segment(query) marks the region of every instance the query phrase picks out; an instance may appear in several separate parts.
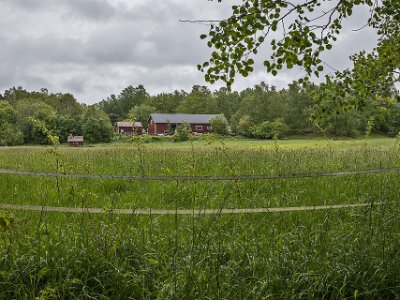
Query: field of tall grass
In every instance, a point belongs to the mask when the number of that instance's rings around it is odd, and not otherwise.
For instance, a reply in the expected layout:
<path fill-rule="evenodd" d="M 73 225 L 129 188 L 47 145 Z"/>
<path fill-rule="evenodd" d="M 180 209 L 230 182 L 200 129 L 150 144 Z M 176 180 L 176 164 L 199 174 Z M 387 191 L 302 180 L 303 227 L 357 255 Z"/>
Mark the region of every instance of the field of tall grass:
<path fill-rule="evenodd" d="M 71 207 L 104 207 L 103 215 L 6 210 L 0 211 L 0 299 L 285 299 L 292 298 L 311 299 L 320 298 L 337 299 L 396 299 L 400 293 L 400 207 L 398 199 L 400 194 L 399 170 L 374 174 L 351 174 L 339 176 L 279 178 L 273 179 L 195 180 L 196 176 L 217 175 L 286 175 L 400 168 L 400 149 L 395 140 L 385 140 L 384 144 L 363 142 L 341 147 L 327 143 L 323 146 L 290 147 L 280 142 L 263 145 L 237 147 L 233 144 L 215 141 L 207 145 L 191 143 L 179 147 L 144 144 L 139 141 L 123 147 L 101 147 L 97 148 L 13 147 L 0 149 L 0 169 L 7 169 L 64 174 L 97 174 L 147 176 L 187 176 L 193 180 L 159 180 L 144 181 L 98 178 L 55 177 L 0 174 L 0 203 Z M 254 208 L 311 206 L 366 203 L 366 207 L 257 214 L 221 214 L 207 215 L 195 213 L 194 209 Z M 111 208 L 193 209 L 193 215 L 119 215 L 112 212 Z"/>

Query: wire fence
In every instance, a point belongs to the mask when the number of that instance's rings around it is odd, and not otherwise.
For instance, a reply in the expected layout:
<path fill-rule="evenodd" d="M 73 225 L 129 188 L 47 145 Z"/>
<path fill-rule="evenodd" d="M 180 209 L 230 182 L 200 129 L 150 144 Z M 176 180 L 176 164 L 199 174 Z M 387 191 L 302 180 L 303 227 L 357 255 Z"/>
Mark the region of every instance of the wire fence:
<path fill-rule="evenodd" d="M 0 204 L 0 209 L 7 209 L 27 211 L 43 211 L 50 212 L 73 213 L 79 213 L 102 214 L 108 213 L 126 215 L 184 215 L 191 216 L 227 214 L 250 214 L 290 212 L 327 210 L 334 209 L 351 209 L 378 206 L 389 203 L 385 202 L 376 202 L 374 203 L 364 203 L 354 204 L 332 205 L 311 206 L 291 207 L 256 208 L 220 208 L 210 209 L 208 208 L 198 209 L 138 209 L 134 208 L 130 209 L 110 209 L 81 207 L 66 207 L 50 206 L 28 205 Z"/>
<path fill-rule="evenodd" d="M 44 177 L 78 178 L 99 179 L 112 179 L 136 181 L 220 181 L 253 180 L 291 179 L 296 178 L 328 177 L 345 176 L 351 175 L 372 174 L 395 172 L 400 172 L 400 168 L 381 168 L 379 169 L 360 170 L 348 171 L 327 172 L 315 173 L 285 174 L 247 175 L 216 175 L 194 176 L 169 176 L 159 175 L 153 176 L 131 175 L 120 175 L 98 174 L 85 174 L 63 173 L 40 172 L 6 169 L 0 169 L 0 174 L 19 175 L 27 176 Z"/>
<path fill-rule="evenodd" d="M 104 213 L 146 215 L 202 215 L 225 214 L 251 214 L 264 213 L 285 212 L 310 211 L 336 209 L 352 209 L 384 204 L 386 202 L 373 202 L 371 203 L 309 206 L 287 207 L 237 208 L 227 208 L 223 207 L 214 209 L 206 208 L 182 209 L 154 209 L 148 208 L 134 209 L 111 209 L 80 207 L 68 207 L 48 206 L 34 205 L 0 204 L 0 209 L 7 209 L 29 211 L 41 211 L 71 213 L 81 213 L 104 214 Z M 285 179 L 302 178 L 325 177 L 343 176 L 367 174 L 374 174 L 400 172 L 400 168 L 382 168 L 378 169 L 314 173 L 288 174 L 260 175 L 237 175 L 225 176 L 221 175 L 209 176 L 146 176 L 95 174 L 54 173 L 50 172 L 40 172 L 6 169 L 0 169 L 0 174 L 43 177 L 79 178 L 94 179 L 111 179 L 137 181 L 216 181 L 249 180 L 262 180 Z"/>

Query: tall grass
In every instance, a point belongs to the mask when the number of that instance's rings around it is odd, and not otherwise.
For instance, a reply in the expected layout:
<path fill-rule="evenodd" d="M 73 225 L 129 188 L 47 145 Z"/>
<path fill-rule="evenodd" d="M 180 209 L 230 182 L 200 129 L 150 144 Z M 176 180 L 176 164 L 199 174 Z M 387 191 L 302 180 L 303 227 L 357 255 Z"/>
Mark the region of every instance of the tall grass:
<path fill-rule="evenodd" d="M 84 297 L 118 299 L 156 299 L 219 298 L 223 299 L 302 298 L 352 298 L 356 295 L 369 298 L 396 298 L 399 291 L 399 209 L 399 205 L 388 205 L 383 207 L 322 212 L 243 216 L 149 217 L 138 216 L 38 214 L 15 213 L 9 228 L 2 230 L 0 296 L 5 299 L 18 299 L 38 297 L 42 299 Z"/>
<path fill-rule="evenodd" d="M 242 215 L 222 215 L 160 216 L 116 215 L 111 212 L 103 215 L 5 211 L 0 213 L 0 299 L 288 299 L 292 298 L 309 299 L 397 299 L 400 292 L 400 238 L 399 175 L 395 173 L 369 174 L 334 177 L 212 182 L 176 181 L 137 182 L 113 180 L 36 177 L 0 174 L 0 195 L 2 203 L 8 203 L 119 208 L 200 208 L 293 206 L 350 203 L 370 203 L 368 207 L 353 209 Z M 205 149 L 190 148 L 185 150 L 153 149 L 141 144 L 119 149 L 60 149 L 56 155 L 45 149 L 0 149 L 0 168 L 71 173 L 145 175 L 285 174 L 351 170 L 400 166 L 399 150 L 366 147 L 346 149 L 323 148 L 286 151 L 278 143 L 274 149 L 231 149 L 223 144 Z"/>
<path fill-rule="evenodd" d="M 23 204 L 56 205 L 80 207 L 83 197 L 87 206 L 110 208 L 163 208 L 167 209 L 184 208 L 253 207 L 290 206 L 353 203 L 364 203 L 380 196 L 384 189 L 386 200 L 395 201 L 399 192 L 397 183 L 398 177 L 396 172 L 381 174 L 366 174 L 332 177 L 279 179 L 275 180 L 197 181 L 186 182 L 162 181 L 127 181 L 112 179 L 98 179 L 35 177 L 16 175 L 1 175 L 0 194 L 3 202 Z M 131 175 L 140 175 L 144 176 L 159 175 L 169 176 L 174 175 L 196 176 L 207 175 L 258 175 L 262 174 L 279 175 L 374 169 L 393 167 L 400 167 L 400 156 L 397 148 L 380 149 L 367 147 L 345 149 L 320 148 L 316 149 L 286 150 L 281 147 L 269 150 L 261 149 L 230 149 L 224 146 L 184 150 L 162 149 L 153 149 L 140 144 L 131 148 L 85 149 L 79 151 L 64 148 L 55 153 L 41 148 L 10 151 L 9 149 L 1 150 L 0 168 L 65 173 Z M 382 188 L 376 187 L 382 181 Z"/>

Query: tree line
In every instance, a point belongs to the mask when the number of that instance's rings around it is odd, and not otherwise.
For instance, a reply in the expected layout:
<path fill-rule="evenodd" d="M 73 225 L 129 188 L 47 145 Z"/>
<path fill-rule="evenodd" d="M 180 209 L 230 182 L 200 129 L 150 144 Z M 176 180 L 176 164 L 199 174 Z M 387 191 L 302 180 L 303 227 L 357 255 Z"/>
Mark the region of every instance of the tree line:
<path fill-rule="evenodd" d="M 113 135 L 113 127 L 107 114 L 102 110 L 94 106 L 89 106 L 79 103 L 73 95 L 68 93 L 64 94 L 63 93 L 49 94 L 46 89 L 30 92 L 20 87 L 16 88 L 14 87 L 5 91 L 3 95 L 0 95 L 0 145 L 7 145 L 32 144 L 52 144 L 51 137 L 56 136 L 60 142 L 66 142 L 68 135 L 84 135 L 86 140 L 90 142 L 110 142 Z"/>
<path fill-rule="evenodd" d="M 213 91 L 205 86 L 195 85 L 190 92 L 180 91 L 150 95 L 142 85 L 125 87 L 118 95 L 112 95 L 93 105 L 80 104 L 72 94 L 50 93 L 45 89 L 30 92 L 20 87 L 7 89 L 0 97 L 0 145 L 37 144 L 50 144 L 49 133 L 58 137 L 60 142 L 66 142 L 68 135 L 84 135 L 86 141 L 91 143 L 112 141 L 113 135 L 113 124 L 118 121 L 127 120 L 141 121 L 146 129 L 148 115 L 153 112 L 166 113 L 191 113 L 224 114 L 230 133 L 256 138 L 266 138 L 281 137 L 285 135 L 309 135 L 348 136 L 353 137 L 367 133 L 377 133 L 395 136 L 400 132 L 400 98 L 394 88 L 387 91 L 386 96 L 359 98 L 341 89 L 338 82 L 329 81 L 319 85 L 293 82 L 281 90 L 263 82 L 239 92 L 223 88 Z M 228 133 L 222 129 L 219 133 Z"/>

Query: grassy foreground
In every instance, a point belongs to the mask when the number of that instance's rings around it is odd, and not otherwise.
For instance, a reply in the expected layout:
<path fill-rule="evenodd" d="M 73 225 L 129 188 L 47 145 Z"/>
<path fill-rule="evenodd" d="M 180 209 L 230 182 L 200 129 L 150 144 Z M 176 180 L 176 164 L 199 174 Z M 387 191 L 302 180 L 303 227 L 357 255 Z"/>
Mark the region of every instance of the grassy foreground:
<path fill-rule="evenodd" d="M 380 174 L 368 174 L 334 177 L 212 182 L 174 181 L 141 182 L 97 179 L 50 178 L 0 174 L 0 197 L 2 203 L 52 205 L 76 207 L 128 208 L 273 207 L 351 203 L 371 203 L 367 208 L 248 215 L 134 216 L 47 213 L 0 211 L 0 299 L 277 299 L 300 298 L 396 299 L 400 293 L 400 206 L 398 200 L 400 189 L 398 171 Z M 168 145 L 136 144 L 119 147 L 100 147 L 77 149 L 61 148 L 25 147 L 0 149 L 0 168 L 67 173 L 141 175 L 182 175 L 297 174 L 315 172 L 359 170 L 400 166 L 400 153 L 394 139 L 372 139 L 367 141 L 345 141 L 342 146 L 329 144 L 313 146 L 313 142 L 298 142 L 301 146 L 288 146 L 287 141 L 258 146 L 231 142 L 204 144 Z"/>

